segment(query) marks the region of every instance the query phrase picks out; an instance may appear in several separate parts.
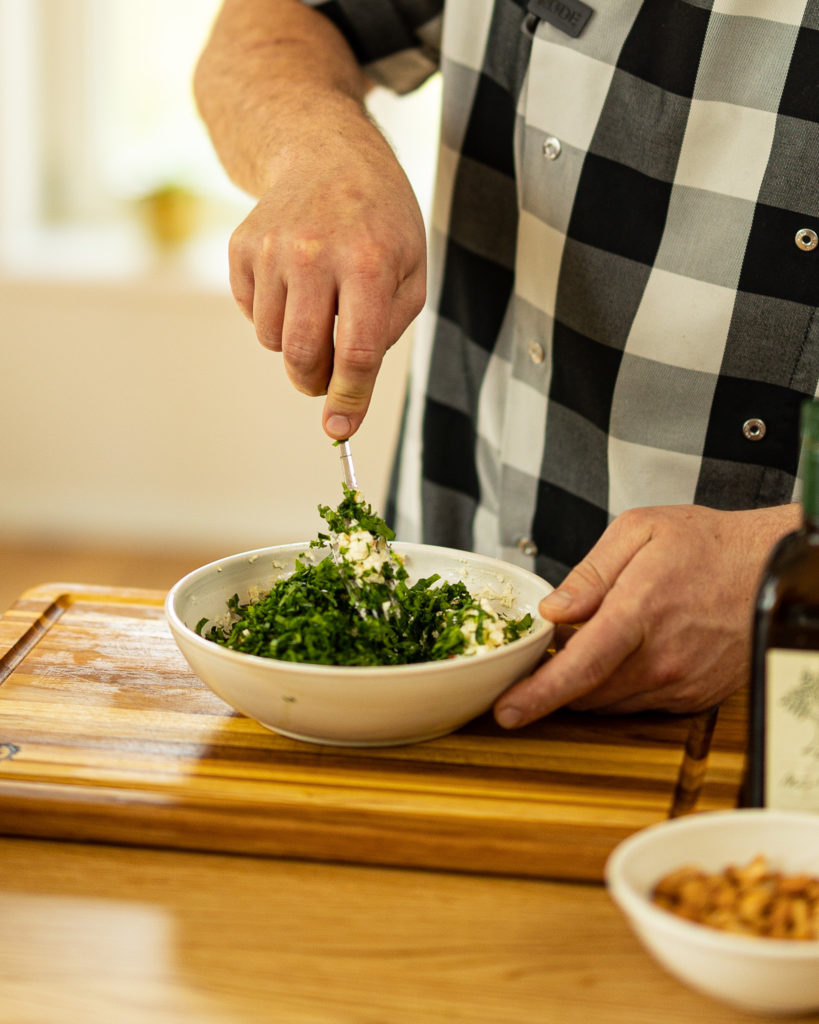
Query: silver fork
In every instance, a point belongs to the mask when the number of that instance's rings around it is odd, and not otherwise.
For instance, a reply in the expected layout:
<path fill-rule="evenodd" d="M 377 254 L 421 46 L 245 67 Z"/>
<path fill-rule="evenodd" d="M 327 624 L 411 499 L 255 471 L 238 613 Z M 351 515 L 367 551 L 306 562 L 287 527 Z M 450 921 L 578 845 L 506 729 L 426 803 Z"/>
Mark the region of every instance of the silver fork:
<path fill-rule="evenodd" d="M 339 442 L 339 446 L 343 477 L 347 487 L 353 491 L 358 491 L 358 486 L 349 439 L 346 439 Z"/>
<path fill-rule="evenodd" d="M 381 616 L 375 609 L 363 608 L 358 602 L 357 587 L 349 578 L 342 565 L 342 560 L 339 549 L 337 534 L 331 531 L 330 535 L 332 556 L 335 563 L 342 569 L 341 573 L 351 602 L 362 618 L 366 618 L 368 614 L 374 617 L 388 617 L 387 609 L 382 609 Z M 345 439 L 338 442 L 344 482 L 349 489 L 354 492 L 358 492 L 358 484 L 349 439 Z M 393 584 L 388 581 L 389 600 L 393 611 L 397 611 L 399 606 L 393 592 Z"/>

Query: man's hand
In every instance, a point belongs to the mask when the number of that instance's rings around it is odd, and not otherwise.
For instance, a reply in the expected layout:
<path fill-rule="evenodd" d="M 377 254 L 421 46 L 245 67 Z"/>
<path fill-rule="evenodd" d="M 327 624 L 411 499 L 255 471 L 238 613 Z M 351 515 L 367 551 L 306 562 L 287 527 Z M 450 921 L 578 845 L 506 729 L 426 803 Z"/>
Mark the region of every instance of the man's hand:
<path fill-rule="evenodd" d="M 232 180 L 259 201 L 230 239 L 230 278 L 234 296 L 264 345 L 283 354 L 284 367 L 295 387 L 310 395 L 327 394 L 322 424 L 329 435 L 339 439 L 355 433 L 365 415 L 382 358 L 422 308 L 426 284 L 426 246 L 423 219 L 409 183 L 389 145 L 366 112 L 364 101 L 370 85 L 344 38 L 330 19 L 298 0 L 224 0 L 198 64 L 193 84 L 199 108 L 220 158 Z"/>
<path fill-rule="evenodd" d="M 510 728 L 524 725 L 560 707 L 624 714 L 651 709 L 690 714 L 719 702 L 748 680 L 750 660 L 750 632 L 754 602 L 760 575 L 770 550 L 779 538 L 799 524 L 799 508 L 795 505 L 753 511 L 721 512 L 697 506 L 674 506 L 636 509 L 620 515 L 553 594 L 540 603 L 541 615 L 559 624 L 582 624 L 559 651 L 526 679 L 513 686 L 496 702 L 495 715 L 500 725 Z"/>
<path fill-rule="evenodd" d="M 283 354 L 285 370 L 296 388 L 309 395 L 327 394 L 323 417 L 324 430 L 333 438 L 347 438 L 357 430 L 366 413 L 383 356 L 398 339 L 423 306 L 426 277 L 426 249 L 423 219 L 410 185 L 381 134 L 356 110 L 340 122 L 338 110 L 331 124 L 324 113 L 311 116 L 308 130 L 293 134 L 296 140 L 271 164 L 269 188 L 248 217 L 233 234 L 230 246 L 230 281 L 236 301 L 255 326 L 260 343 Z"/>

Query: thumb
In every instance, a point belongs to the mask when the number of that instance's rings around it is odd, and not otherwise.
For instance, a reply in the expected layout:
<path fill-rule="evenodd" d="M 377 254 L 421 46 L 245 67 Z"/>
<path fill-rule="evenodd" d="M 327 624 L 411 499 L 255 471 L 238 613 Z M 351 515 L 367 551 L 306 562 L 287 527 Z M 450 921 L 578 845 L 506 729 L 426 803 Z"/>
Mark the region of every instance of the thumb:
<path fill-rule="evenodd" d="M 540 602 L 539 609 L 544 618 L 557 623 L 578 623 L 586 621 L 596 612 L 621 573 L 650 538 L 650 532 L 641 529 L 635 530 L 623 517 L 614 520 L 582 561 L 577 564 L 565 578 L 558 588 Z"/>
<path fill-rule="evenodd" d="M 586 559 L 575 567 L 558 587 L 539 603 L 539 612 L 544 618 L 555 623 L 578 623 L 587 620 L 599 607 L 608 591 L 609 587 L 596 570 L 593 564 Z"/>

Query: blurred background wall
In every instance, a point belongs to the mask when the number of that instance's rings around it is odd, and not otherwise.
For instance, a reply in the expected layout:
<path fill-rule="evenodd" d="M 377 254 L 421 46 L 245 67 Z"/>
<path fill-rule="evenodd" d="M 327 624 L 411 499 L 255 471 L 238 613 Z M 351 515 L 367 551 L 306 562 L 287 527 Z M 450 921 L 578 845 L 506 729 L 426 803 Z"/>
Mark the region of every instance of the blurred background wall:
<path fill-rule="evenodd" d="M 230 233 L 252 207 L 252 200 L 228 184 L 194 109 L 190 85 L 192 68 L 218 6 L 217 0 L 0 0 L 0 545 L 114 545 L 131 550 L 210 549 L 216 554 L 313 536 L 320 523 L 315 507 L 340 495 L 339 456 L 319 427 L 321 400 L 301 396 L 287 383 L 278 355 L 263 350 L 229 294 L 226 248 Z M 371 412 L 354 445 L 360 484 L 374 504 L 381 508 L 398 423 L 411 338 L 403 341 L 386 359 Z M 437 82 L 403 100 L 378 91 L 371 106 L 405 165 L 424 209 L 428 210 L 434 164 Z"/>

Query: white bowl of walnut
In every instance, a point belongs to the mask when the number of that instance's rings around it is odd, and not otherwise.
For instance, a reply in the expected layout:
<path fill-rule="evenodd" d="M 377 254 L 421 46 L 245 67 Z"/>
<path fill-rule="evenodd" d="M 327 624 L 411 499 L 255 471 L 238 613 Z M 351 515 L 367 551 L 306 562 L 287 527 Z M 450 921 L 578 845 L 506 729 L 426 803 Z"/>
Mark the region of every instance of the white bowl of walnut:
<path fill-rule="evenodd" d="M 670 973 L 698 991 L 751 1013 L 774 1015 L 806 1013 L 819 1009 L 819 814 L 771 810 L 745 809 L 694 814 L 646 828 L 619 844 L 607 860 L 605 875 L 611 897 L 624 913 L 641 942 Z"/>

